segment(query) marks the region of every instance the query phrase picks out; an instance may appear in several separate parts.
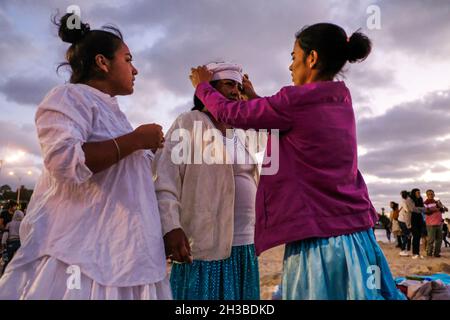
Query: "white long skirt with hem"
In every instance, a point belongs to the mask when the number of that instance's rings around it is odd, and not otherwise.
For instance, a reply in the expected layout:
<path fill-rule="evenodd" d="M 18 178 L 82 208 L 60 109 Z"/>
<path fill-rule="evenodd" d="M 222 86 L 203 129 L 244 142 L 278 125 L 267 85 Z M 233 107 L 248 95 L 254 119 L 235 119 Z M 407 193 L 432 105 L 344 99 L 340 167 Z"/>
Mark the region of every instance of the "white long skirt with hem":
<path fill-rule="evenodd" d="M 114 300 L 172 300 L 172 295 L 168 276 L 159 282 L 150 284 L 128 287 L 115 287 L 102 285 L 80 272 L 80 281 L 72 281 L 71 276 L 77 276 L 73 273 L 68 272 L 69 265 L 66 264 L 55 258 L 49 256 L 45 256 L 38 260 L 14 269 L 8 267 L 5 273 L 0 280 L 0 300 Z"/>

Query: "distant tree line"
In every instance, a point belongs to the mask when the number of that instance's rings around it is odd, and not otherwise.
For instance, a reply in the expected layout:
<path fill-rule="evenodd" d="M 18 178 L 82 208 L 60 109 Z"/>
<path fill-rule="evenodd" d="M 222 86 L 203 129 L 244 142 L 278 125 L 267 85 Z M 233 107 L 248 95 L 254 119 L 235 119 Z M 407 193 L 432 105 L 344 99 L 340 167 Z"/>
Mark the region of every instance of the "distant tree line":
<path fill-rule="evenodd" d="M 12 188 L 8 185 L 2 185 L 0 188 L 0 201 L 3 203 L 9 200 L 17 200 L 17 190 L 12 190 Z M 22 203 L 26 204 L 29 202 L 33 192 L 33 191 L 34 190 L 25 188 L 26 187 L 22 185 L 21 187 L 20 185 L 20 201 L 21 205 Z"/>

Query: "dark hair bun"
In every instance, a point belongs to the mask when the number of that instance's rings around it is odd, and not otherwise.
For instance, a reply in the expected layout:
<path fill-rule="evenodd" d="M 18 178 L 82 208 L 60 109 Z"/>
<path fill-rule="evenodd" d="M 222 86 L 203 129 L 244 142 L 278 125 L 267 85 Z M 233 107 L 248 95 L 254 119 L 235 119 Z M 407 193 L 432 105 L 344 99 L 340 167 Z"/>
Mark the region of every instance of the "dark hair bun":
<path fill-rule="evenodd" d="M 79 16 L 73 13 L 68 13 L 63 16 L 58 24 L 59 28 L 58 34 L 62 41 L 73 44 L 81 40 L 90 30 L 89 24 L 81 22 Z"/>
<path fill-rule="evenodd" d="M 358 62 L 365 60 L 370 53 L 372 45 L 370 40 L 367 36 L 360 32 L 355 32 L 350 36 L 348 44 L 348 56 L 347 60 L 351 63 Z"/>

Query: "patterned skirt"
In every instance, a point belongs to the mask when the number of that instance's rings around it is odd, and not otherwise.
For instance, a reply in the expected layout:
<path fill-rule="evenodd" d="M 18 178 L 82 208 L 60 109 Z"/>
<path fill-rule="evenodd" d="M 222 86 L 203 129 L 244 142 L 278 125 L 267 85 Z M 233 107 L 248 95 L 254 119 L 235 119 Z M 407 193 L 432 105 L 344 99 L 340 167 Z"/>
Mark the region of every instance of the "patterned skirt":
<path fill-rule="evenodd" d="M 387 261 L 375 238 L 373 231 L 370 229 L 365 231 L 335 237 L 307 239 L 291 243 L 286 245 L 283 267 L 282 290 L 282 298 L 288 300 L 406 300 L 405 296 L 397 289 Z"/>
<path fill-rule="evenodd" d="M 259 272 L 258 261 L 253 244 L 232 247 L 231 256 L 227 259 L 215 261 L 207 261 L 195 260 L 190 264 L 173 264 L 171 272 L 170 281 L 174 300 L 258 300 L 260 297 Z"/>

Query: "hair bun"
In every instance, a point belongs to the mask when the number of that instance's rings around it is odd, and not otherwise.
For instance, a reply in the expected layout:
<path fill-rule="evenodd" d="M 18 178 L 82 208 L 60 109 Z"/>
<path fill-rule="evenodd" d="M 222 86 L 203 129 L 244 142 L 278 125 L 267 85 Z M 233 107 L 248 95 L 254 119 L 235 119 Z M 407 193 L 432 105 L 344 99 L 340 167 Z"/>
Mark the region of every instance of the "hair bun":
<path fill-rule="evenodd" d="M 351 63 L 358 62 L 365 60 L 371 51 L 372 44 L 370 40 L 367 36 L 360 32 L 354 32 L 350 37 L 348 41 L 348 56 L 347 60 Z"/>
<path fill-rule="evenodd" d="M 76 28 L 78 21 L 75 19 L 81 19 L 73 13 L 66 13 L 60 20 L 58 24 L 59 28 L 58 34 L 62 41 L 73 44 L 83 39 L 86 34 L 91 30 L 89 24 L 79 21 L 80 28 Z"/>

